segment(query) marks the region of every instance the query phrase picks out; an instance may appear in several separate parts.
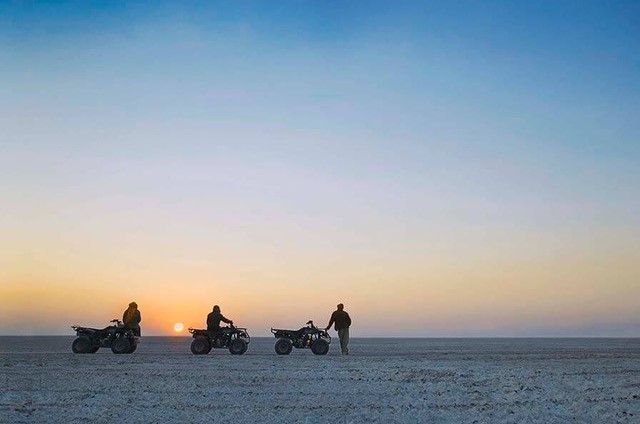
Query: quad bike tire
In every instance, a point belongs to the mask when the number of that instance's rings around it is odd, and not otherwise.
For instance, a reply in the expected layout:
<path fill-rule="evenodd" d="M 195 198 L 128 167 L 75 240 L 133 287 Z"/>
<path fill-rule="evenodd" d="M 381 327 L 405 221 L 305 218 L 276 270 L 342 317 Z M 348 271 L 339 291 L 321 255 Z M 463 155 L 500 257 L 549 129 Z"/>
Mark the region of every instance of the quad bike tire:
<path fill-rule="evenodd" d="M 132 353 L 136 351 L 137 347 L 137 343 L 132 343 L 130 349 L 129 347 L 129 351 L 127 353 L 131 354 Z"/>
<path fill-rule="evenodd" d="M 93 343 L 91 339 L 87 337 L 80 336 L 73 341 L 72 346 L 72 351 L 77 354 L 81 354 L 92 353 Z"/>
<path fill-rule="evenodd" d="M 233 355 L 241 355 L 245 353 L 248 347 L 246 341 L 245 341 L 241 339 L 237 338 L 231 341 L 228 348 L 230 353 Z"/>
<path fill-rule="evenodd" d="M 275 344 L 274 348 L 275 352 L 279 355 L 289 355 L 291 352 L 293 347 L 291 341 L 287 339 L 281 338 Z"/>
<path fill-rule="evenodd" d="M 92 354 L 97 352 L 100 348 L 100 346 L 96 346 L 98 347 L 94 347 L 88 352 L 91 353 L 92 353 Z"/>
<path fill-rule="evenodd" d="M 191 344 L 191 352 L 195 355 L 207 354 L 210 352 L 212 347 L 210 341 L 205 336 L 195 337 Z"/>
<path fill-rule="evenodd" d="M 111 345 L 111 349 L 114 354 L 128 354 L 131 347 L 131 344 L 127 338 L 125 337 L 118 337 L 113 341 Z"/>
<path fill-rule="evenodd" d="M 312 352 L 316 355 L 325 355 L 328 353 L 329 349 L 329 343 L 326 341 L 322 339 L 318 339 L 312 344 L 311 348 Z"/>

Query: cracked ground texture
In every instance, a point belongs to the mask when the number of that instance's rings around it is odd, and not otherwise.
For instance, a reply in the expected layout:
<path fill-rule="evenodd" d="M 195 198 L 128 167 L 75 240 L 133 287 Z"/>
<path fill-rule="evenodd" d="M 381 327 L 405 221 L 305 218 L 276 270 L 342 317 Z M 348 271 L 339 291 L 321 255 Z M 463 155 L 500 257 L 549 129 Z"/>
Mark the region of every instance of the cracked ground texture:
<path fill-rule="evenodd" d="M 294 350 L 290 356 L 277 356 L 273 350 L 274 338 L 254 338 L 244 356 L 231 356 L 226 350 L 215 350 L 207 356 L 193 356 L 189 350 L 190 338 L 174 337 L 146 337 L 133 355 L 114 355 L 106 348 L 93 355 L 74 355 L 69 348 L 73 337 L 0 337 L 0 423 L 138 422 L 143 423 L 184 422 L 363 423 L 367 422 L 504 423 L 635 423 L 640 422 L 640 339 L 352 339 L 350 357 L 340 357 L 336 339 L 326 357 L 315 356 L 308 350 Z"/>

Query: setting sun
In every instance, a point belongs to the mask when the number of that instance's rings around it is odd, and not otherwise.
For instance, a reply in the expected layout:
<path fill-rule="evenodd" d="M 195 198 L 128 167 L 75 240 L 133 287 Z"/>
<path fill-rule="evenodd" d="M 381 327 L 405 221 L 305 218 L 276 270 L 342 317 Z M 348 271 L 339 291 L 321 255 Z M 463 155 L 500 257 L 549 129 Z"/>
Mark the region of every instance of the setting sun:
<path fill-rule="evenodd" d="M 183 324 L 181 323 L 175 323 L 173 327 L 174 331 L 177 332 L 181 332 L 184 328 Z"/>

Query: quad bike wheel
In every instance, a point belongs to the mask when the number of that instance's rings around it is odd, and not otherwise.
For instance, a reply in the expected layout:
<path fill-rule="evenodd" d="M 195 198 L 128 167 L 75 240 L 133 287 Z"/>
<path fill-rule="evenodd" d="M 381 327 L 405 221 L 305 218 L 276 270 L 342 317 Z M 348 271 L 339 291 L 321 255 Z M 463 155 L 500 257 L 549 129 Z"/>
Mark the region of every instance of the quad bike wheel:
<path fill-rule="evenodd" d="M 118 337 L 112 342 L 111 349 L 114 354 L 124 354 L 129 353 L 129 351 L 131 347 L 131 345 L 128 339 L 124 337 Z"/>
<path fill-rule="evenodd" d="M 329 349 L 329 343 L 326 341 L 322 339 L 318 339 L 312 344 L 311 348 L 312 352 L 316 355 L 325 355 L 328 353 Z"/>
<path fill-rule="evenodd" d="M 291 353 L 293 347 L 291 341 L 287 339 L 281 338 L 276 342 L 274 347 L 275 351 L 278 355 L 287 355 Z"/>
<path fill-rule="evenodd" d="M 204 337 L 205 336 L 195 337 L 191 344 L 191 352 L 195 355 L 208 354 L 212 348 L 208 338 Z"/>
<path fill-rule="evenodd" d="M 100 346 L 95 347 L 91 348 L 92 349 L 88 352 L 91 353 L 92 353 L 92 354 L 97 352 L 100 348 Z"/>
<path fill-rule="evenodd" d="M 137 343 L 132 343 L 129 349 L 128 353 L 130 354 L 136 351 L 137 347 Z"/>
<path fill-rule="evenodd" d="M 94 353 L 90 351 L 93 349 L 93 344 L 90 338 L 86 337 L 80 336 L 73 341 L 72 346 L 72 351 L 77 354 Z"/>
<path fill-rule="evenodd" d="M 234 355 L 241 355 L 246 352 L 247 348 L 247 344 L 244 340 L 237 338 L 231 341 L 228 348 L 230 353 Z"/>

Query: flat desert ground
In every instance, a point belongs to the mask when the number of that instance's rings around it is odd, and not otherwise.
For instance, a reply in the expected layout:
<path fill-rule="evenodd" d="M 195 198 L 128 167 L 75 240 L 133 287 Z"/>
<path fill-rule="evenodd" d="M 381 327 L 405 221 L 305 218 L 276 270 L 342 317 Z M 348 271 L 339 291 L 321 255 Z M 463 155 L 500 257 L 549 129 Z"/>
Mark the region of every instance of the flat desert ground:
<path fill-rule="evenodd" d="M 327 356 L 315 356 L 308 350 L 294 350 L 290 356 L 277 356 L 273 350 L 274 338 L 254 338 L 244 356 L 231 356 L 226 350 L 215 350 L 207 356 L 194 356 L 189 352 L 190 337 L 145 337 L 134 355 L 115 355 L 105 348 L 92 355 L 73 355 L 69 347 L 74 337 L 0 337 L 0 423 L 67 423 L 84 422 L 107 423 L 121 422 L 162 423 L 166 422 L 301 423 L 429 422 L 438 423 L 640 423 L 640 339 L 352 339 L 350 357 L 340 356 L 336 337 Z"/>

